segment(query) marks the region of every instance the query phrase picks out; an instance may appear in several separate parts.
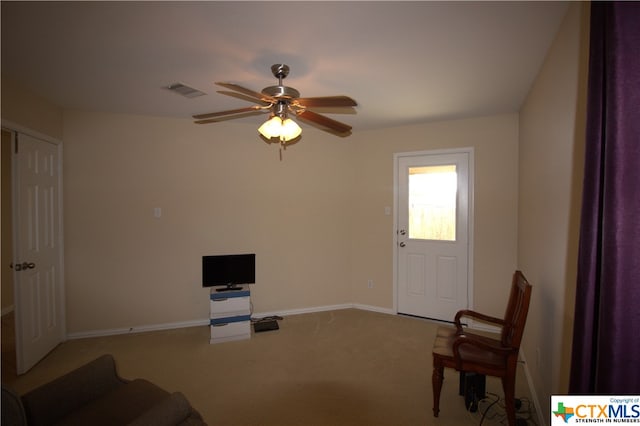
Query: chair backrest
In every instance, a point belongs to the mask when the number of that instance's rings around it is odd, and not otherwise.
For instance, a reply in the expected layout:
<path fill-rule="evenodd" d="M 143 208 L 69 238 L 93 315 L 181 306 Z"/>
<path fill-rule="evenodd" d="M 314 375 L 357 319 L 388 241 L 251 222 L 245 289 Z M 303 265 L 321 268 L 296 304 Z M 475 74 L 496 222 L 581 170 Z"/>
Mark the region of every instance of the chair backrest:
<path fill-rule="evenodd" d="M 516 270 L 513 276 L 511 290 L 505 314 L 505 323 L 502 329 L 501 340 L 503 346 L 519 349 L 528 313 L 532 287 L 522 273 L 523 272 Z"/>

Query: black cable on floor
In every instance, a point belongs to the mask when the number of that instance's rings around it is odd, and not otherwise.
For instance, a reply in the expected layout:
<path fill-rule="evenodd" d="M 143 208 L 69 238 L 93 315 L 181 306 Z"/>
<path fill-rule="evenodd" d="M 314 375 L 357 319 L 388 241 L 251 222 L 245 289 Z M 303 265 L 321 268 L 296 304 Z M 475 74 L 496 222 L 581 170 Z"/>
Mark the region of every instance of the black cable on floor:
<path fill-rule="evenodd" d="M 493 395 L 497 398 L 490 404 L 487 407 L 482 415 L 479 425 L 480 426 L 481 426 L 489 410 L 496 404 L 500 401 L 500 397 L 497 396 L 499 395 L 491 394 Z"/>

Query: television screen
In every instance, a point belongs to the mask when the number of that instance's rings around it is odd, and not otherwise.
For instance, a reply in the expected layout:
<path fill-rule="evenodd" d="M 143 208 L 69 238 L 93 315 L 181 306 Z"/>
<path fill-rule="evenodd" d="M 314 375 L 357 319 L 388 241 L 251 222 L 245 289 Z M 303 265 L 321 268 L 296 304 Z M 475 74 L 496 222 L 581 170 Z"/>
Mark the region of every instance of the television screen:
<path fill-rule="evenodd" d="M 230 289 L 236 288 L 240 285 L 245 284 L 251 284 L 255 283 L 255 254 L 233 254 L 231 255 L 214 255 L 202 257 L 202 283 L 203 287 L 225 286 Z"/>

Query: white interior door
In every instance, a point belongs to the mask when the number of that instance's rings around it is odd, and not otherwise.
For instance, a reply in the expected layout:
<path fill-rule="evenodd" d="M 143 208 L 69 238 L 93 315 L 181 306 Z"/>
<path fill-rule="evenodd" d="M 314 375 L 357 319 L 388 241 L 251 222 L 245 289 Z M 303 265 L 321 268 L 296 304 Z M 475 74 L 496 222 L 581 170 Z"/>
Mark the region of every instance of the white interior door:
<path fill-rule="evenodd" d="M 14 151 L 14 258 L 13 265 L 14 269 L 17 373 L 22 375 L 60 343 L 64 340 L 65 332 L 62 272 L 62 244 L 60 208 L 61 170 L 58 145 L 20 133 L 15 135 L 17 147 Z"/>
<path fill-rule="evenodd" d="M 472 150 L 455 152 L 403 154 L 396 155 L 396 202 L 396 232 L 397 309 L 400 313 L 447 321 L 452 321 L 456 312 L 469 306 L 470 284 L 469 280 L 470 214 L 470 165 Z"/>

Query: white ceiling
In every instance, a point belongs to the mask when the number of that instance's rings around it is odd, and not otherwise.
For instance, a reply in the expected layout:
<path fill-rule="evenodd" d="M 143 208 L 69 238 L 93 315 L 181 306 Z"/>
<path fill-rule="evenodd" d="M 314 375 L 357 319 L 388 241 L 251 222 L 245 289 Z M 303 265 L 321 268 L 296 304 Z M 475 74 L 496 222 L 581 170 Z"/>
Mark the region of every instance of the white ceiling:
<path fill-rule="evenodd" d="M 284 83 L 299 90 L 303 97 L 345 94 L 358 101 L 357 114 L 329 116 L 353 126 L 355 131 L 429 121 L 518 111 L 543 61 L 567 9 L 567 2 L 266 2 L 22 2 L 2 1 L 2 72 L 64 108 L 160 116 L 189 117 L 193 114 L 250 106 L 248 102 L 216 93 L 215 81 L 233 82 L 257 91 L 277 83 L 269 68 L 274 63 L 288 63 L 292 71 Z M 177 81 L 208 93 L 202 97 L 187 99 L 162 88 Z M 248 117 L 240 120 L 262 122 L 261 117 Z"/>

